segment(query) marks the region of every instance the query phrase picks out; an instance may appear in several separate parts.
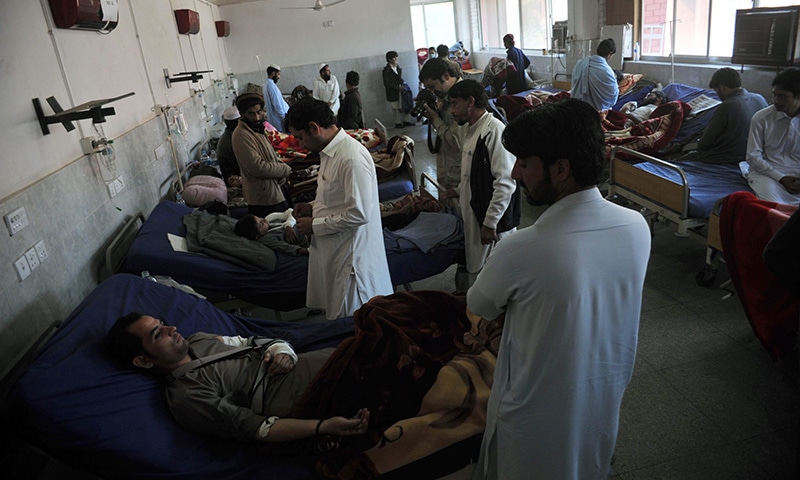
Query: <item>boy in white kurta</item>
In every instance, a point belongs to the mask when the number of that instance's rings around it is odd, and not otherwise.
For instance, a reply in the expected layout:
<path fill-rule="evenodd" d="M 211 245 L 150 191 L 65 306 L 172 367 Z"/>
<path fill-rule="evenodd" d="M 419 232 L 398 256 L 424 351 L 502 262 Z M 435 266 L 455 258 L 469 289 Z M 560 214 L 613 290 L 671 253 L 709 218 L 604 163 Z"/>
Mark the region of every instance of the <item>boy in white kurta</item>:
<path fill-rule="evenodd" d="M 515 181 L 510 177 L 514 158 L 502 145 L 502 133 L 505 127 L 502 122 L 486 111 L 488 100 L 483 86 L 473 80 L 464 80 L 455 84 L 450 90 L 451 112 L 455 121 L 466 128 L 461 155 L 461 178 L 458 186 L 445 192 L 445 198 L 458 197 L 460 213 L 464 224 L 467 278 L 467 285 L 456 285 L 460 289 L 465 289 L 473 283 L 497 241 L 515 231 L 520 219 L 519 198 Z"/>
<path fill-rule="evenodd" d="M 374 296 L 393 293 L 383 241 L 376 176 L 374 162 L 365 147 L 334 124 L 331 112 L 326 103 L 312 99 L 303 99 L 291 107 L 285 120 L 290 132 L 309 150 L 319 152 L 320 160 L 316 198 L 310 203 L 296 205 L 294 211 L 297 220 L 296 229 L 302 234 L 311 235 L 307 296 L 307 307 L 325 307 L 327 319 L 348 316 Z"/>
<path fill-rule="evenodd" d="M 582 101 L 568 100 L 559 104 L 543 106 L 522 114 L 505 129 L 503 143 L 517 158 L 513 172 L 531 205 L 551 205 L 534 225 L 506 238 L 496 248 L 467 295 L 468 309 L 484 318 L 495 318 L 505 312 L 505 324 L 488 405 L 486 430 L 474 479 L 516 478 L 593 480 L 606 479 L 617 435 L 621 401 L 632 374 L 636 349 L 643 285 L 650 247 L 650 232 L 642 215 L 606 201 L 596 187 L 603 169 L 603 134 L 596 110 Z"/>

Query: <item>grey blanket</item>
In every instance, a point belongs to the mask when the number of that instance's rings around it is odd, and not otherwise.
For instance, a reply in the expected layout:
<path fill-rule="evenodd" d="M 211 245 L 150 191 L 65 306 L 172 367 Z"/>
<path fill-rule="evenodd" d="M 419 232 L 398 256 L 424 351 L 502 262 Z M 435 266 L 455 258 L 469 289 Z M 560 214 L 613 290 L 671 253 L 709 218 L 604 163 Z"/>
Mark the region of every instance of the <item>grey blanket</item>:
<path fill-rule="evenodd" d="M 187 242 L 189 251 L 201 253 L 224 260 L 243 268 L 250 270 L 274 270 L 276 263 L 276 256 L 275 252 L 263 244 L 238 236 L 234 231 L 236 220 L 224 215 L 213 215 L 200 211 L 193 211 L 183 217 L 183 222 L 187 229 Z"/>

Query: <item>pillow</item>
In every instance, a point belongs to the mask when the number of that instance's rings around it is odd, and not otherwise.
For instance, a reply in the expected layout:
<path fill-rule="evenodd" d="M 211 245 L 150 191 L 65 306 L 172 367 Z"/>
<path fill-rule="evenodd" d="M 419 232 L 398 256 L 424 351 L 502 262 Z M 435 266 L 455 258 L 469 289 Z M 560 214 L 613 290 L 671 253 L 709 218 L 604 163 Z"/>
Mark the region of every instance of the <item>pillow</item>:
<path fill-rule="evenodd" d="M 227 188 L 223 180 L 214 176 L 202 175 L 197 175 L 190 178 L 184 185 L 184 189 L 180 193 L 186 204 L 191 207 L 199 207 L 213 200 L 217 200 L 223 203 L 227 203 Z"/>
<path fill-rule="evenodd" d="M 643 74 L 629 74 L 625 73 L 627 74 L 623 74 L 623 79 L 619 83 L 619 96 L 623 95 L 632 89 L 635 84 L 645 75 Z"/>

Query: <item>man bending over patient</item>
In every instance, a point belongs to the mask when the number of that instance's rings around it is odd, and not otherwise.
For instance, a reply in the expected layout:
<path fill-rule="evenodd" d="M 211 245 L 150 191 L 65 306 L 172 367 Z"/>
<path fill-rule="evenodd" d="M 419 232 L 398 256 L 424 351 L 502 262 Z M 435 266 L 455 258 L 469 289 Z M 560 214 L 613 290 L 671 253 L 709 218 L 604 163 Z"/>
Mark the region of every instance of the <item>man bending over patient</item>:
<path fill-rule="evenodd" d="M 325 419 L 298 419 L 285 417 L 334 349 L 326 349 L 297 355 L 286 341 L 268 340 L 260 347 L 246 348 L 256 344 L 255 338 L 227 337 L 198 332 L 185 339 L 174 326 L 169 326 L 154 317 L 135 312 L 119 318 L 107 335 L 106 344 L 109 353 L 123 366 L 150 372 L 165 379 L 167 403 L 172 414 L 182 426 L 197 433 L 246 441 L 282 442 L 302 439 L 322 434 L 347 436 L 366 433 L 370 411 L 361 408 L 352 418 L 336 417 Z M 237 353 L 200 365 L 192 361 L 241 348 Z"/>
<path fill-rule="evenodd" d="M 573 70 L 572 79 L 571 98 L 585 101 L 598 110 L 608 110 L 618 101 L 619 89 L 618 82 L 613 70 L 608 62 L 616 52 L 616 43 L 611 37 L 600 42 L 595 55 L 583 58 L 577 62 Z"/>

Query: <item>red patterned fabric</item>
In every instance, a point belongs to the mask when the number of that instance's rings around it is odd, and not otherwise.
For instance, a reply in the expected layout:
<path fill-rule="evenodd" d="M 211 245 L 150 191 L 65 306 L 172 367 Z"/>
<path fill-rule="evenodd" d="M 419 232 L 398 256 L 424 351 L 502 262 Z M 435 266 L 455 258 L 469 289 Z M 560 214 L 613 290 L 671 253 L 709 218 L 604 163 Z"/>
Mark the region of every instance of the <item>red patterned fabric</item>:
<path fill-rule="evenodd" d="M 760 200 L 748 192 L 738 192 L 724 198 L 720 218 L 720 236 L 725 260 L 732 282 L 755 334 L 774 360 L 782 359 L 792 350 L 798 326 L 798 315 L 800 311 L 800 303 L 773 273 L 769 270 L 762 257 L 765 245 L 798 207 Z"/>
<path fill-rule="evenodd" d="M 659 106 L 651 115 L 649 119 L 628 129 L 624 128 L 624 115 L 611 110 L 601 112 L 603 125 L 606 132 L 615 134 L 606 138 L 606 153 L 608 157 L 613 146 L 620 145 L 647 154 L 654 155 L 660 150 L 668 145 L 676 136 L 684 118 L 692 108 L 688 104 L 678 101 L 674 101 Z"/>
<path fill-rule="evenodd" d="M 328 478 L 351 479 L 371 478 L 406 465 L 483 432 L 485 426 L 486 404 L 490 390 L 502 326 L 502 319 L 492 322 L 467 316 L 465 298 L 442 292 L 399 292 L 373 298 L 355 313 L 356 336 L 341 343 L 307 389 L 294 414 L 297 418 L 324 418 L 335 415 L 350 416 L 365 405 L 370 411 L 370 433 L 349 446 L 333 452 L 319 461 L 317 470 Z"/>

